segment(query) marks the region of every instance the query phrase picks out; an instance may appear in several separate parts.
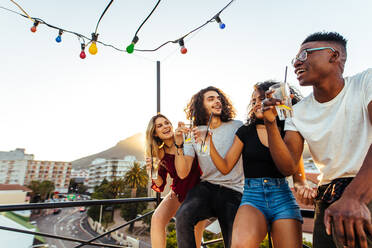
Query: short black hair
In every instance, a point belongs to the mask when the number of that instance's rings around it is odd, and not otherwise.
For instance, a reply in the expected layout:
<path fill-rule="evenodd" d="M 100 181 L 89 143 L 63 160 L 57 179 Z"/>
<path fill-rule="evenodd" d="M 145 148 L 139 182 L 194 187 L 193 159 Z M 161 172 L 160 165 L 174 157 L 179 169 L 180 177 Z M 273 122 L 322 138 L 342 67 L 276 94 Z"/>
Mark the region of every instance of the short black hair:
<path fill-rule="evenodd" d="M 336 32 L 328 32 L 322 31 L 324 32 L 318 32 L 311 34 L 303 41 L 302 45 L 309 42 L 320 41 L 333 42 L 338 44 L 342 46 L 345 50 L 346 51 L 347 40 L 340 34 Z"/>

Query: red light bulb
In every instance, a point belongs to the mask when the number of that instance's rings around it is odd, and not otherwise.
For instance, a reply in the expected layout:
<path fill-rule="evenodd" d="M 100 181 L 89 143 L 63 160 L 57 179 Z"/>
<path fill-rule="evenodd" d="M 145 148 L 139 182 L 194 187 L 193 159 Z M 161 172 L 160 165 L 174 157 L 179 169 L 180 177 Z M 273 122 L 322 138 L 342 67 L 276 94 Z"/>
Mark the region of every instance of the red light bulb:
<path fill-rule="evenodd" d="M 36 26 L 32 26 L 30 30 L 31 30 L 31 32 L 35 33 L 37 31 L 37 27 Z"/>
<path fill-rule="evenodd" d="M 85 59 L 86 57 L 86 55 L 84 51 L 85 50 L 81 51 L 80 56 L 81 59 Z"/>
<path fill-rule="evenodd" d="M 181 52 L 182 54 L 186 54 L 187 52 L 187 48 L 183 47 L 181 47 Z"/>

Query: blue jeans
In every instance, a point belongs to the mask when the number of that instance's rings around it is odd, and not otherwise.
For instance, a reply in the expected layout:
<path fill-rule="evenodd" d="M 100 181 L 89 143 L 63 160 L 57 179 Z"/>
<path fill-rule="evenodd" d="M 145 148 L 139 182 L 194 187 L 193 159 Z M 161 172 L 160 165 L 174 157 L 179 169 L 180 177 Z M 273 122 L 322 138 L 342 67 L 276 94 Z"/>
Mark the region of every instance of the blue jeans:
<path fill-rule="evenodd" d="M 194 232 L 194 227 L 199 221 L 213 217 L 217 217 L 220 225 L 225 245 L 225 247 L 229 248 L 231 245 L 232 229 L 234 220 L 242 195 L 241 193 L 231 189 L 204 181 L 200 183 L 190 190 L 187 195 L 185 200 L 176 213 L 176 222 L 177 242 L 179 248 L 196 248 Z"/>
<path fill-rule="evenodd" d="M 301 214 L 300 209 L 291 191 L 285 178 L 246 178 L 245 181 L 244 190 L 242 200 L 240 206 L 245 205 L 249 205 L 254 207 L 263 213 L 267 221 L 268 225 L 279 219 L 295 219 L 303 222 Z"/>

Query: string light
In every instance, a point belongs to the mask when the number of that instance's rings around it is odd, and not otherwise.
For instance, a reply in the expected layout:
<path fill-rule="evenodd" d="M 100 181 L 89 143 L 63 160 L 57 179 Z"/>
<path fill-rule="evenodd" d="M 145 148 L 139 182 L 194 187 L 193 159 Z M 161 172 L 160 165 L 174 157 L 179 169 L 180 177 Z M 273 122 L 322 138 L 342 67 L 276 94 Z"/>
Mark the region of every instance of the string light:
<path fill-rule="evenodd" d="M 39 21 L 35 21 L 33 25 L 30 30 L 31 30 L 31 32 L 35 33 L 37 30 L 37 26 L 39 25 Z"/>
<path fill-rule="evenodd" d="M 219 25 L 220 29 L 224 29 L 226 26 L 221 20 L 221 19 L 218 14 L 217 16 L 216 14 L 215 19 L 216 21 Z"/>
<path fill-rule="evenodd" d="M 90 45 L 89 49 L 89 53 L 93 55 L 95 55 L 98 51 L 96 44 L 98 38 L 98 34 L 92 33 L 91 45 Z"/>
<path fill-rule="evenodd" d="M 60 43 L 62 40 L 61 35 L 62 37 L 63 32 L 64 31 L 60 29 L 58 35 L 55 40 L 56 40 L 57 43 Z"/>
<path fill-rule="evenodd" d="M 185 38 L 192 33 L 202 28 L 211 22 L 216 21 L 221 29 L 224 29 L 226 25 L 222 22 L 219 16 L 226 8 L 232 4 L 236 0 L 230 0 L 230 2 L 208 21 L 184 35 L 180 38 L 173 40 L 167 41 L 162 44 L 156 48 L 152 49 L 135 49 L 135 46 L 139 39 L 137 35 L 141 28 L 146 22 L 155 10 L 161 1 L 162 0 L 158 0 L 155 6 L 150 13 L 146 18 L 141 24 L 137 30 L 131 43 L 125 50 L 116 47 L 110 44 L 108 44 L 98 41 L 98 36 L 97 32 L 98 26 L 102 18 L 106 12 L 113 2 L 113 0 L 110 1 L 103 12 L 97 24 L 95 32 L 92 35 L 91 39 L 81 34 L 71 31 L 66 30 L 47 23 L 41 19 L 32 17 L 27 14 L 25 10 L 13 0 L 11 0 L 24 14 L 19 13 L 15 11 L 0 6 L 0 8 L 19 15 L 23 17 L 27 18 L 34 22 L 31 28 L 31 32 L 37 32 L 37 27 L 40 23 L 45 25 L 51 28 L 59 30 L 59 35 L 55 38 L 56 42 L 60 43 L 62 41 L 62 37 L 61 37 L 63 33 L 68 33 L 76 35 L 80 40 L 80 38 L 88 40 L 87 44 L 91 43 L 89 48 L 89 52 L 94 55 L 98 52 L 97 43 L 99 43 L 105 46 L 108 46 L 118 51 L 122 52 L 133 53 L 134 51 L 145 52 L 153 52 L 158 50 L 164 46 L 170 43 L 178 43 L 181 47 L 181 53 L 183 54 L 187 53 L 187 49 L 184 45 L 184 38 Z M 84 48 L 82 43 L 82 48 L 80 56 L 83 60 L 86 56 L 86 55 L 84 50 L 86 45 L 84 41 Z"/>
<path fill-rule="evenodd" d="M 181 47 L 181 49 L 180 50 L 182 54 L 186 54 L 187 52 L 187 48 L 185 48 L 184 44 L 184 40 L 182 39 L 181 38 L 178 42 Z"/>
<path fill-rule="evenodd" d="M 129 46 L 128 45 L 126 49 L 127 53 L 131 54 L 132 52 L 133 54 L 135 44 L 137 43 L 139 39 L 138 36 L 135 36 L 132 41 L 130 45 Z"/>
<path fill-rule="evenodd" d="M 85 59 L 86 57 L 85 50 L 84 52 L 85 48 L 85 44 L 83 42 L 81 45 L 81 50 L 80 57 L 81 59 Z"/>

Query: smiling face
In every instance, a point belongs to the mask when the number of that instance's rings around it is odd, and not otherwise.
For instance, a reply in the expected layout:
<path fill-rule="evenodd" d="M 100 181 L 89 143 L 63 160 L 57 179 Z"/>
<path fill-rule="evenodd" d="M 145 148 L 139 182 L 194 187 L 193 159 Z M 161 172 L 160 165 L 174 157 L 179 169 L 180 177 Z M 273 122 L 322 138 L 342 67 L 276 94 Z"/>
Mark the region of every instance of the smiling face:
<path fill-rule="evenodd" d="M 302 86 L 316 85 L 320 82 L 328 77 L 334 71 L 336 64 L 332 62 L 332 57 L 335 53 L 330 49 L 323 49 L 325 50 L 309 51 L 307 53 L 307 59 L 304 61 L 296 60 L 294 64 L 295 69 L 295 73 L 300 84 Z M 315 42 L 308 42 L 303 44 L 300 49 L 299 53 L 305 49 L 324 47 L 328 47 L 334 45 L 327 42 L 323 42 L 317 41 Z"/>
<path fill-rule="evenodd" d="M 262 104 L 262 102 L 265 98 L 265 93 L 256 88 L 253 93 L 251 103 L 252 109 L 251 111 L 257 119 L 263 119 Z"/>
<path fill-rule="evenodd" d="M 154 136 L 159 138 L 164 141 L 165 140 L 173 138 L 173 129 L 172 125 L 169 120 L 163 117 L 158 117 L 155 121 L 155 125 Z"/>
<path fill-rule="evenodd" d="M 214 116 L 220 116 L 222 111 L 222 107 L 221 98 L 219 94 L 215 91 L 207 91 L 204 95 L 203 104 L 208 116 L 209 116 L 212 112 Z"/>

